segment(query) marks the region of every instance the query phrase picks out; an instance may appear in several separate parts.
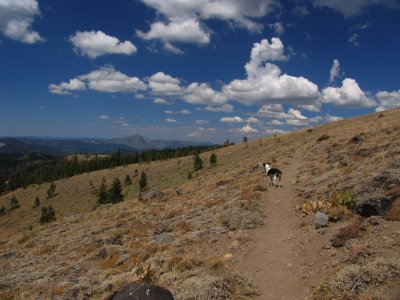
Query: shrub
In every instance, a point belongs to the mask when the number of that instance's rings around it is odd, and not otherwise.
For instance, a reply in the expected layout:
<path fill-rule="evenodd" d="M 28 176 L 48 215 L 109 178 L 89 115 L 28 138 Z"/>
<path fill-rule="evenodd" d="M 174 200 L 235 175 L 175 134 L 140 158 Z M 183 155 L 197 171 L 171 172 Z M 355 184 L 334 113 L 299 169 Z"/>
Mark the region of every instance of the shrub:
<path fill-rule="evenodd" d="M 56 220 L 55 213 L 54 209 L 50 206 L 46 207 L 43 207 L 42 209 L 42 213 L 40 217 L 40 224 L 42 225 Z"/>
<path fill-rule="evenodd" d="M 335 201 L 334 199 L 334 204 L 337 205 L 342 205 L 347 207 L 351 207 L 353 204 L 353 199 L 354 197 L 352 189 L 348 189 L 342 192 L 337 195 Z"/>
<path fill-rule="evenodd" d="M 1 215 L 5 214 L 6 210 L 4 206 L 3 206 L 1 207 L 0 208 L 0 215 Z"/>
<path fill-rule="evenodd" d="M 18 200 L 14 195 L 10 200 L 10 210 L 12 210 L 16 209 L 20 207 Z"/>
<path fill-rule="evenodd" d="M 360 226 L 359 222 L 356 222 L 351 224 L 344 227 L 340 228 L 338 233 L 331 239 L 331 243 L 333 247 L 340 247 L 344 246 L 345 242 L 350 239 L 358 237 L 360 230 Z"/>

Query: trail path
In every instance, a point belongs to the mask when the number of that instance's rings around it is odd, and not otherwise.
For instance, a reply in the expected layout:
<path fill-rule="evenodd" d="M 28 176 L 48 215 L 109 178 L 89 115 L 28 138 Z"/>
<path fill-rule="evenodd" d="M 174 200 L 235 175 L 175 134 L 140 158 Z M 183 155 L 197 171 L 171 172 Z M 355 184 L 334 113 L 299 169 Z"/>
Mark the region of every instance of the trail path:
<path fill-rule="evenodd" d="M 282 187 L 269 187 L 269 189 L 265 194 L 265 200 L 264 213 L 266 217 L 264 225 L 255 230 L 253 240 L 244 258 L 239 261 L 239 269 L 252 275 L 255 279 L 256 283 L 262 294 L 255 299 L 274 299 L 279 300 L 310 299 L 308 285 L 303 278 L 304 274 L 303 243 L 299 235 L 299 221 L 295 207 L 295 203 L 296 197 L 295 188 L 292 182 L 302 164 L 302 153 L 298 150 L 289 165 L 283 167 Z"/>

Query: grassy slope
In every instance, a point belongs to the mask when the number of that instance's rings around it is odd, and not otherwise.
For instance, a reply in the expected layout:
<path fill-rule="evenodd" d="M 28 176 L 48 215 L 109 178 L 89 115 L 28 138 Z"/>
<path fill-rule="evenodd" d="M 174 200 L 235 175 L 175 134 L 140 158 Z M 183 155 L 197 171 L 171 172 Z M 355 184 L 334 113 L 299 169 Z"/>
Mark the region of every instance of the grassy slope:
<path fill-rule="evenodd" d="M 262 223 L 261 199 L 266 187 L 265 178 L 251 169 L 259 161 L 275 161 L 274 166 L 283 169 L 297 147 L 305 149 L 307 167 L 300 175 L 304 196 L 321 199 L 326 193 L 326 177 L 335 177 L 335 189 L 348 177 L 336 176 L 343 173 L 361 172 L 366 177 L 376 172 L 376 164 L 365 164 L 366 158 L 379 163 L 380 168 L 386 168 L 390 163 L 400 139 L 397 122 L 400 118 L 400 110 L 384 112 L 384 118 L 376 114 L 317 127 L 311 132 L 304 130 L 283 135 L 278 138 L 264 138 L 261 146 L 258 140 L 249 143 L 249 148 L 237 145 L 216 151 L 218 158 L 217 166 L 210 168 L 208 161 L 210 153 L 201 154 L 206 167 L 195 174 L 193 179 L 188 180 L 187 176 L 192 167 L 193 162 L 191 157 L 139 165 L 132 165 L 80 175 L 55 182 L 58 195 L 50 199 L 44 199 L 48 185 L 34 186 L 0 197 L 0 206 L 9 206 L 9 200 L 13 194 L 18 198 L 21 207 L 0 217 L 0 297 L 26 297 L 26 290 L 34 297 L 91 297 L 102 298 L 128 281 L 146 278 L 168 286 L 179 300 L 193 296 L 205 297 L 235 295 L 252 295 L 256 291 L 248 277 L 227 270 L 225 256 L 227 244 L 233 240 L 246 243 L 247 231 Z M 164 197 L 141 202 L 137 200 L 139 175 L 133 178 L 133 184 L 124 188 L 126 198 L 123 203 L 99 207 L 96 203 L 95 187 L 99 186 L 103 176 L 110 185 L 114 177 L 119 177 L 122 181 L 128 173 L 132 178 L 136 169 L 147 173 L 150 190 L 158 189 L 164 193 Z M 352 137 L 363 131 L 368 137 L 362 147 L 369 148 L 385 144 L 379 151 L 371 152 L 370 157 L 349 156 L 347 170 L 340 168 L 326 156 L 331 150 L 348 152 L 352 146 L 347 143 Z M 32 204 L 37 194 L 43 205 L 52 205 L 56 212 L 57 222 L 44 226 L 39 225 L 40 208 L 33 209 Z M 155 237 L 162 232 L 170 234 L 173 239 L 171 244 L 156 242 Z M 219 286 L 214 295 L 204 294 L 211 286 Z M 315 142 L 324 133 L 331 137 L 323 142 Z M 175 189 L 180 189 L 183 194 L 177 195 Z"/>

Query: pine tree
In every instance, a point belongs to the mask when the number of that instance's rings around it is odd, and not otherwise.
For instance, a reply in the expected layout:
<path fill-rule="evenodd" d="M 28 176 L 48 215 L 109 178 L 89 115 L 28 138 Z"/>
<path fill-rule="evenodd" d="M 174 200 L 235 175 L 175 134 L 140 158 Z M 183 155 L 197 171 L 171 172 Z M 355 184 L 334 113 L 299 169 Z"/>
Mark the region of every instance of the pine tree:
<path fill-rule="evenodd" d="M 0 215 L 3 215 L 4 214 L 6 210 L 4 206 L 3 206 L 1 207 L 0 208 Z"/>
<path fill-rule="evenodd" d="M 214 153 L 212 153 L 209 160 L 211 165 L 212 166 L 216 165 L 217 161 L 217 155 Z"/>
<path fill-rule="evenodd" d="M 140 192 L 141 192 L 145 191 L 147 188 L 147 177 L 145 172 L 143 171 L 142 170 L 141 177 L 139 182 L 139 186 Z"/>
<path fill-rule="evenodd" d="M 50 206 L 46 207 L 42 207 L 42 213 L 40 217 L 40 224 L 42 225 L 56 220 L 55 213 L 54 209 Z"/>
<path fill-rule="evenodd" d="M 117 178 L 115 178 L 108 192 L 108 202 L 112 203 L 116 203 L 122 201 L 123 201 L 124 196 L 122 194 L 122 189 L 120 180 Z"/>
<path fill-rule="evenodd" d="M 57 194 L 55 194 L 56 186 L 52 181 L 51 183 L 48 190 L 47 191 L 47 197 L 48 199 L 53 197 Z"/>
<path fill-rule="evenodd" d="M 104 204 L 108 202 L 108 194 L 106 185 L 105 178 L 103 178 L 101 184 L 99 188 L 98 195 L 97 203 L 98 202 L 100 204 Z"/>
<path fill-rule="evenodd" d="M 14 195 L 10 200 L 10 210 L 12 210 L 16 209 L 20 207 L 18 200 Z"/>
<path fill-rule="evenodd" d="M 38 196 L 37 195 L 34 201 L 33 208 L 35 208 L 39 206 L 40 206 L 40 200 Z"/>
<path fill-rule="evenodd" d="M 249 147 L 248 146 L 248 139 L 246 135 L 243 139 L 243 143 L 245 143 L 245 148 Z"/>
<path fill-rule="evenodd" d="M 202 169 L 203 166 L 203 162 L 200 157 L 199 154 L 196 154 L 194 158 L 194 171 L 196 171 Z"/>
<path fill-rule="evenodd" d="M 124 182 L 125 187 L 126 186 L 132 184 L 132 183 L 131 179 L 129 175 L 126 175 Z"/>

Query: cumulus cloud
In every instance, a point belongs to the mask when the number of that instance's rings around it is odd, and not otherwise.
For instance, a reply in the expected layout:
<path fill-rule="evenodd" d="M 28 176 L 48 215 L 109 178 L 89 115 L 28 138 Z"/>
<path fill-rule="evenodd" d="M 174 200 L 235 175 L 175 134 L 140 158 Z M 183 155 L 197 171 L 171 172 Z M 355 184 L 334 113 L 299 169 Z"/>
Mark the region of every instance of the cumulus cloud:
<path fill-rule="evenodd" d="M 227 123 L 241 123 L 245 122 L 245 120 L 238 116 L 234 116 L 236 117 L 224 117 L 220 119 L 220 122 Z"/>
<path fill-rule="evenodd" d="M 245 126 L 240 129 L 239 130 L 240 133 L 248 134 L 251 133 L 256 133 L 260 131 L 256 129 L 251 127 L 250 124 L 246 124 Z"/>
<path fill-rule="evenodd" d="M 254 43 L 253 47 L 251 51 L 250 60 L 245 66 L 246 71 L 248 76 L 256 77 L 256 76 L 260 75 L 259 72 L 261 70 L 261 66 L 264 62 L 269 61 L 286 61 L 288 58 L 284 54 L 284 48 L 283 44 L 279 38 L 272 38 L 270 44 L 267 39 L 263 39 L 260 43 Z"/>
<path fill-rule="evenodd" d="M 333 104 L 337 106 L 349 107 L 358 108 L 363 108 L 372 107 L 376 105 L 375 101 L 367 96 L 361 89 L 355 79 L 347 78 L 342 81 L 342 87 L 336 87 L 338 88 L 330 87 L 326 88 L 322 90 L 322 95 L 321 102 L 326 103 Z"/>
<path fill-rule="evenodd" d="M 247 63 L 245 67 L 247 75 L 247 78 L 243 80 L 237 79 L 222 87 L 223 93 L 229 98 L 247 104 L 267 104 L 273 102 L 304 104 L 315 104 L 319 96 L 319 91 L 317 85 L 302 77 L 296 77 L 285 74 L 283 74 L 278 66 L 270 63 L 265 62 L 269 60 L 288 60 L 284 53 L 284 48 L 282 43 L 279 38 L 272 38 L 270 44 L 267 40 L 263 40 L 259 43 L 255 43 L 251 52 L 250 62 Z"/>
<path fill-rule="evenodd" d="M 180 85 L 180 80 L 162 72 L 157 72 L 150 77 L 148 78 L 149 86 L 152 91 L 154 94 L 175 96 L 177 95 L 181 95 L 183 90 L 181 86 Z"/>
<path fill-rule="evenodd" d="M 83 56 L 86 56 L 93 59 L 97 57 L 102 55 L 113 54 L 117 54 L 130 55 L 136 53 L 137 49 L 132 43 L 128 41 L 122 42 L 117 38 L 106 34 L 101 31 L 87 31 L 83 32 L 77 31 L 74 35 L 70 36 L 69 41 L 73 44 L 75 52 Z"/>
<path fill-rule="evenodd" d="M 208 84 L 204 83 L 199 84 L 195 82 L 190 84 L 186 89 L 183 98 L 187 103 L 195 104 L 214 105 L 220 105 L 226 103 L 227 97 L 223 93 L 213 90 Z"/>
<path fill-rule="evenodd" d="M 271 120 L 268 124 L 275 126 L 280 126 L 285 124 L 285 123 L 281 121 L 274 119 L 276 120 Z"/>
<path fill-rule="evenodd" d="M 332 9 L 342 14 L 347 18 L 355 16 L 360 14 L 364 12 L 367 7 L 373 5 L 383 5 L 390 8 L 399 8 L 400 4 L 397 0 L 355 0 L 351 1 L 345 0 L 313 0 L 313 5 L 316 7 L 327 7 Z"/>
<path fill-rule="evenodd" d="M 264 131 L 262 132 L 268 136 L 273 135 L 283 134 L 287 132 L 286 131 L 281 129 L 267 129 Z"/>
<path fill-rule="evenodd" d="M 159 13 L 171 20 L 175 20 L 192 18 L 203 20 L 212 19 L 216 19 L 229 22 L 235 25 L 251 31 L 258 31 L 262 28 L 261 24 L 257 23 L 254 19 L 260 18 L 270 13 L 277 7 L 279 7 L 279 1 L 273 0 L 254 0 L 250 1 L 246 0 L 221 0 L 217 1 L 213 0 L 184 1 L 180 0 L 170 0 L 166 1 L 152 0 L 142 0 L 143 3 L 153 8 Z"/>
<path fill-rule="evenodd" d="M 0 3 L 0 31 L 9 38 L 29 44 L 33 44 L 39 42 L 44 41 L 44 38 L 37 32 L 32 30 L 31 27 L 35 17 L 40 15 L 38 3 L 36 0 L 2 0 Z"/>
<path fill-rule="evenodd" d="M 376 97 L 378 101 L 378 105 L 380 105 L 374 110 L 378 111 L 382 111 L 390 109 L 399 108 L 400 108 L 400 90 L 391 92 L 383 91 L 379 91 L 376 95 Z"/>
<path fill-rule="evenodd" d="M 285 30 L 285 28 L 283 24 L 281 23 L 283 22 L 276 22 L 274 23 L 269 25 L 269 29 L 270 27 L 278 36 L 282 36 L 284 34 Z"/>
<path fill-rule="evenodd" d="M 338 59 L 334 59 L 333 62 L 330 72 L 329 82 L 332 83 L 334 82 L 336 78 L 340 76 L 340 63 Z"/>
<path fill-rule="evenodd" d="M 349 38 L 348 40 L 350 44 L 354 47 L 355 47 L 359 46 L 360 42 L 359 44 L 359 34 L 357 33 L 353 33 Z"/>
<path fill-rule="evenodd" d="M 203 109 L 206 111 L 213 112 L 222 112 L 229 113 L 234 111 L 234 106 L 230 104 L 223 104 L 225 105 L 217 106 L 207 106 Z"/>
<path fill-rule="evenodd" d="M 54 94 L 69 95 L 73 94 L 71 92 L 77 91 L 81 91 L 86 89 L 86 85 L 85 82 L 84 82 L 79 79 L 75 78 L 73 79 L 72 79 L 68 82 L 62 82 L 62 83 L 58 85 L 54 84 L 50 84 L 49 87 L 49 91 Z"/>
<path fill-rule="evenodd" d="M 160 40 L 164 42 L 164 47 L 165 47 L 172 52 L 179 52 L 175 47 L 170 44 L 170 42 L 190 43 L 199 44 L 208 44 L 210 41 L 210 35 L 200 24 L 198 20 L 192 19 L 182 20 L 172 21 L 167 24 L 163 22 L 159 21 L 152 24 L 150 30 L 146 33 L 139 30 L 136 30 L 137 35 L 141 38 L 145 40 Z"/>
<path fill-rule="evenodd" d="M 332 116 L 328 114 L 324 116 L 316 116 L 312 118 L 308 119 L 308 122 L 313 123 L 327 123 L 339 121 L 345 119 L 342 117 L 336 116 Z"/>
<path fill-rule="evenodd" d="M 64 82 L 58 85 L 52 83 L 49 87 L 50 93 L 63 94 L 69 94 L 73 91 L 83 90 L 87 87 L 92 90 L 103 92 L 117 93 L 118 92 L 124 93 L 135 92 L 139 90 L 146 90 L 147 88 L 146 84 L 136 77 L 130 77 L 120 72 L 115 70 L 113 66 L 104 66 L 87 74 L 78 76 L 67 83 Z"/>
<path fill-rule="evenodd" d="M 260 122 L 257 118 L 253 117 L 250 117 L 246 119 L 246 122 L 249 123 L 259 123 Z"/>
<path fill-rule="evenodd" d="M 111 118 L 107 115 L 102 115 L 98 117 L 98 119 L 103 120 L 108 120 Z"/>
<path fill-rule="evenodd" d="M 305 105 L 298 105 L 298 107 L 304 110 L 312 112 L 319 112 L 321 109 L 321 105 L 319 102 L 315 104 Z"/>
<path fill-rule="evenodd" d="M 201 120 L 195 120 L 195 124 L 200 125 L 208 124 L 210 122 L 208 120 L 204 120 L 200 119 Z"/>

